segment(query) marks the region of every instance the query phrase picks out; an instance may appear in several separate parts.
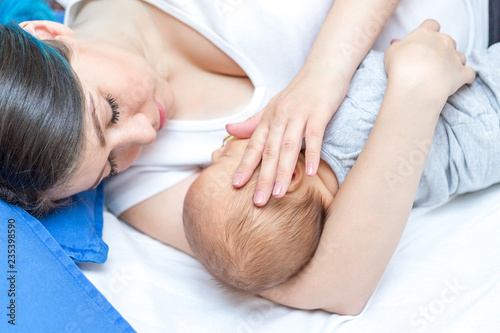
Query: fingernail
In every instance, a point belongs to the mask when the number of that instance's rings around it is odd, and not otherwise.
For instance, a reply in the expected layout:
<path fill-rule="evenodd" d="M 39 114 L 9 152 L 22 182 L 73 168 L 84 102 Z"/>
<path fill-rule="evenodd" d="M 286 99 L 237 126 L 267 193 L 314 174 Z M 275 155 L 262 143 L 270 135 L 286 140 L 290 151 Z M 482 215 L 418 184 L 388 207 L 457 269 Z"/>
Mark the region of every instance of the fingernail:
<path fill-rule="evenodd" d="M 265 196 L 264 192 L 260 191 L 257 191 L 254 196 L 254 203 L 257 204 L 262 204 L 264 201 Z"/>
<path fill-rule="evenodd" d="M 237 186 L 241 185 L 243 179 L 243 175 L 239 173 L 236 173 L 234 177 L 232 182 L 233 186 Z"/>
<path fill-rule="evenodd" d="M 314 164 L 312 163 L 308 163 L 306 169 L 306 174 L 310 176 L 311 175 L 313 174 L 314 166 Z"/>
<path fill-rule="evenodd" d="M 280 195 L 283 190 L 283 184 L 281 182 L 277 182 L 274 187 L 273 191 L 273 195 L 276 196 Z"/>

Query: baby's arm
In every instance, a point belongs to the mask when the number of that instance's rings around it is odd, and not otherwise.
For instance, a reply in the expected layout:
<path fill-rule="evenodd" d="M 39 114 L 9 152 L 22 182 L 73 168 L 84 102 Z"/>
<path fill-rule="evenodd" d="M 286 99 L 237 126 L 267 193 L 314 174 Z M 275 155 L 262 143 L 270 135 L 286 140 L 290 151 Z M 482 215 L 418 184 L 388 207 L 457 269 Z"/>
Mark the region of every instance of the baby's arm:
<path fill-rule="evenodd" d="M 415 167 L 415 171 L 396 184 L 387 180 L 390 173 L 397 175 L 400 157 L 407 158 L 417 149 L 421 150 L 422 144 L 431 141 L 439 114 L 449 95 L 453 93 L 462 85 L 474 81 L 474 72 L 470 67 L 464 66 L 465 58 L 462 53 L 456 51 L 454 43 L 449 36 L 438 33 L 439 25 L 434 21 L 426 21 L 413 32 L 387 50 L 385 61 L 388 78 L 387 90 L 377 119 L 364 148 L 353 168 L 339 190 L 331 206 L 318 248 L 310 263 L 295 277 L 283 285 L 264 293 L 265 297 L 289 306 L 305 309 L 324 309 L 328 311 L 345 314 L 356 314 L 360 312 L 378 284 L 386 267 L 396 248 L 407 221 L 425 162 Z"/>
<path fill-rule="evenodd" d="M 320 150 L 325 128 L 346 94 L 352 75 L 373 44 L 398 4 L 400 0 L 336 0 L 326 18 L 303 67 L 288 86 L 279 94 L 274 97 L 258 116 L 246 123 L 227 125 L 228 133 L 238 137 L 251 137 L 248 147 L 236 172 L 233 185 L 240 188 L 249 180 L 258 164 L 262 161 L 257 183 L 254 203 L 259 206 L 265 205 L 271 194 L 280 199 L 287 191 L 304 136 L 306 141 L 305 161 L 307 174 L 312 175 L 316 174 L 320 159 Z"/>

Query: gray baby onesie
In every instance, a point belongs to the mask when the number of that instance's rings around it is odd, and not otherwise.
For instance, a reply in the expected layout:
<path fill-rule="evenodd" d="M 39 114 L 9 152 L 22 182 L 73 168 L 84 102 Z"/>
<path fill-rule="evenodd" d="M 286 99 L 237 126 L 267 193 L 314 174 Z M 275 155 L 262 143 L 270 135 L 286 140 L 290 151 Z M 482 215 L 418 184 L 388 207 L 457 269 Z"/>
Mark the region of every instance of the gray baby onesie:
<path fill-rule="evenodd" d="M 442 111 L 437 124 L 432 143 L 418 143 L 417 146 L 431 145 L 416 196 L 414 205 L 430 205 L 443 203 L 451 196 L 485 188 L 500 181 L 500 109 L 499 105 L 500 89 L 500 43 L 492 45 L 488 50 L 475 51 L 467 61 L 476 70 L 477 78 L 472 85 L 463 87 L 450 97 Z M 360 153 L 368 137 L 376 118 L 384 95 L 387 81 L 382 53 L 371 51 L 353 77 L 346 98 L 332 118 L 326 129 L 322 147 L 321 158 L 327 162 L 335 173 L 341 185 Z M 383 175 L 390 184 L 395 184 L 411 172 L 413 167 L 423 155 L 418 148 L 413 154 L 405 158 L 401 156 L 397 173 Z"/>

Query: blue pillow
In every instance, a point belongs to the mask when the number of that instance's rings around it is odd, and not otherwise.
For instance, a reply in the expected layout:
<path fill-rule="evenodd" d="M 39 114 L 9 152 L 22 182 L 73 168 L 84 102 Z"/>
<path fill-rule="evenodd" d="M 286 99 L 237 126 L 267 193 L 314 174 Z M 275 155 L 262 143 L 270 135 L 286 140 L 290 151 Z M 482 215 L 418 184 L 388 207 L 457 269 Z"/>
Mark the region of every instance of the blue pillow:
<path fill-rule="evenodd" d="M 86 262 L 103 263 L 107 260 L 108 247 L 102 239 L 103 217 L 103 190 L 102 185 L 90 192 L 85 192 L 75 195 L 73 200 L 74 204 L 64 209 L 58 211 L 41 220 L 46 229 L 51 233 L 54 238 L 74 262 Z M 48 5 L 43 0 L 0 0 L 0 23 L 6 23 L 12 20 L 18 21 L 33 20 L 55 20 L 54 16 Z"/>
<path fill-rule="evenodd" d="M 50 215 L 40 220 L 44 226 L 59 244 L 61 247 L 74 262 L 84 262 L 103 263 L 106 261 L 108 253 L 108 247 L 102 239 L 103 219 L 103 209 L 104 199 L 103 186 L 102 184 L 92 191 L 79 193 L 73 197 L 73 203 L 69 206 L 51 213 Z"/>
<path fill-rule="evenodd" d="M 70 258 L 66 254 L 38 220 L 23 210 L 0 201 L 0 266 L 2 270 L 2 277 L 0 281 L 0 303 L 2 307 L 2 320 L 0 320 L 0 332 L 101 332 L 105 333 L 136 332 L 129 324 L 92 284 Z"/>

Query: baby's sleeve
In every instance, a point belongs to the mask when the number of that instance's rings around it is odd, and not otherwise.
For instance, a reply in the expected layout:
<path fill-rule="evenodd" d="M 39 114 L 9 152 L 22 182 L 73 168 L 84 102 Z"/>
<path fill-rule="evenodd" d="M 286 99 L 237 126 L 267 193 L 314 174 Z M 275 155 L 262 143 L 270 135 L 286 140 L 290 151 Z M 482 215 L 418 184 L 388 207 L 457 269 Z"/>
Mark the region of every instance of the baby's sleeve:
<path fill-rule="evenodd" d="M 438 122 L 415 200 L 415 205 L 429 205 L 445 203 L 451 196 L 479 190 L 500 182 L 500 132 L 498 108 L 489 89 L 479 77 L 472 86 L 464 86 L 457 93 L 450 97 L 441 114 Z M 412 162 L 410 158 L 407 162 Z"/>
<path fill-rule="evenodd" d="M 341 185 L 356 161 L 363 148 L 370 133 L 377 115 L 367 111 L 360 107 L 353 99 L 347 96 L 339 109 L 335 114 L 326 128 L 321 153 L 321 158 L 328 163 L 334 172 L 340 185 Z"/>

